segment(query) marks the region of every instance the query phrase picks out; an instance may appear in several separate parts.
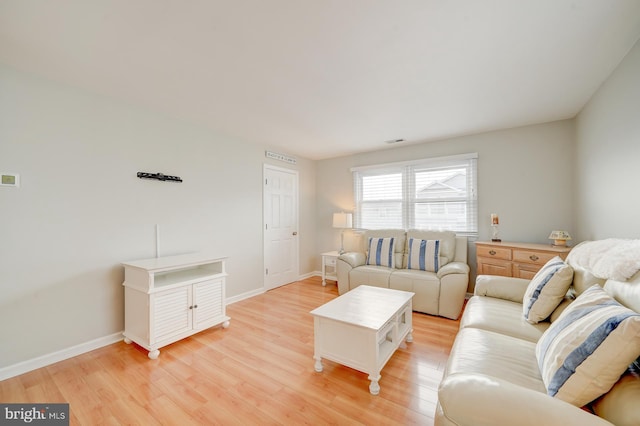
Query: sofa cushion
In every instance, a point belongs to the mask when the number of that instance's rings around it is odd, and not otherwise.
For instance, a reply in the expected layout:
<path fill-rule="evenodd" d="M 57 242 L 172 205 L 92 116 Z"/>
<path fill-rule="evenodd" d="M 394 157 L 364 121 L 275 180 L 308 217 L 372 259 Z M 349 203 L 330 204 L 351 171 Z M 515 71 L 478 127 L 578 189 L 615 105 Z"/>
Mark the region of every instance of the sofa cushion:
<path fill-rule="evenodd" d="M 561 302 L 566 294 L 570 286 L 573 279 L 573 269 L 568 265 L 558 256 L 556 256 L 548 261 L 535 275 L 529 283 L 523 299 L 523 315 L 526 320 L 531 323 L 536 323 L 548 318 Z"/>
<path fill-rule="evenodd" d="M 546 331 L 536 345 L 536 356 L 548 394 L 577 406 L 583 406 L 605 393 L 612 387 L 627 368 L 640 354 L 640 314 L 621 305 L 608 295 L 602 287 L 594 285 L 581 294 L 577 299 L 566 308 L 560 316 Z"/>
<path fill-rule="evenodd" d="M 439 250 L 440 240 L 426 240 L 413 238 L 409 238 L 408 247 L 408 269 L 420 270 L 424 271 L 437 272 L 439 268 Z"/>
<path fill-rule="evenodd" d="M 460 328 L 475 328 L 487 330 L 514 337 L 531 342 L 536 343 L 540 338 L 549 326 L 550 322 L 541 322 L 536 324 L 532 324 L 526 321 L 522 316 L 522 304 L 498 298 L 481 296 L 473 296 L 467 303 L 460 324 Z"/>
<path fill-rule="evenodd" d="M 369 250 L 369 238 L 394 238 L 394 257 L 395 267 L 399 269 L 403 268 L 403 260 L 406 243 L 406 233 L 404 230 L 394 229 L 378 229 L 374 230 L 366 230 L 364 233 L 364 250 L 368 256 Z"/>
<path fill-rule="evenodd" d="M 412 302 L 412 307 L 414 311 L 439 314 L 440 288 L 440 280 L 434 272 L 414 270 L 404 270 L 395 270 L 389 279 L 389 288 L 398 290 L 407 291 L 415 293 Z"/>
<path fill-rule="evenodd" d="M 411 238 L 415 239 L 430 240 L 439 240 L 439 262 L 441 267 L 455 259 L 456 251 L 456 236 L 455 232 L 449 231 L 441 231 L 419 230 L 413 229 L 406 232 L 407 241 Z M 408 246 L 403 248 L 404 254 L 403 268 L 407 268 L 409 251 Z"/>
<path fill-rule="evenodd" d="M 517 385 L 540 392 L 545 392 L 545 388 L 540 375 L 535 356 L 535 343 L 489 331 L 471 328 L 460 329 L 453 345 L 444 376 L 460 373 L 471 374 L 480 374 L 505 380 Z"/>
<path fill-rule="evenodd" d="M 393 268 L 395 267 L 395 262 L 394 249 L 395 239 L 392 237 L 387 238 L 371 237 L 368 241 L 367 259 L 366 262 L 367 265 L 383 266 Z"/>
<path fill-rule="evenodd" d="M 360 285 L 366 285 L 389 288 L 389 278 L 392 272 L 397 270 L 391 268 L 379 266 L 364 265 L 353 269 L 349 272 L 349 277 L 350 289 L 353 289 Z"/>
<path fill-rule="evenodd" d="M 635 426 L 640 425 L 640 406 L 637 401 L 640 401 L 640 373 L 636 367 L 628 370 L 616 383 L 611 390 L 597 400 L 592 405 L 592 409 L 598 416 L 603 418 L 618 426 Z"/>

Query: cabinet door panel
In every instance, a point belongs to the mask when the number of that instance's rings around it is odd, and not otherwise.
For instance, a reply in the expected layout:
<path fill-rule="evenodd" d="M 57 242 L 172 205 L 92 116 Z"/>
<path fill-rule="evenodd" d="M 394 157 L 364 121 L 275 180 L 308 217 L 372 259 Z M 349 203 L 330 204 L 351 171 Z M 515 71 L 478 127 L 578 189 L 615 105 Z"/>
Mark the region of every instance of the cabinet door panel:
<path fill-rule="evenodd" d="M 512 272 L 512 266 L 511 262 L 507 261 L 502 261 L 498 259 L 486 259 L 478 258 L 478 275 L 490 275 L 507 276 L 511 276 Z"/>
<path fill-rule="evenodd" d="M 214 322 L 219 322 L 220 318 L 225 315 L 224 305 L 223 280 L 212 280 L 193 285 L 193 295 L 194 305 L 198 307 L 193 309 L 194 321 L 193 325 L 195 329 L 205 328 Z"/>
<path fill-rule="evenodd" d="M 152 298 L 152 315 L 153 321 L 151 341 L 152 345 L 176 335 L 187 331 L 192 328 L 191 303 L 191 295 L 189 287 L 185 287 L 169 291 L 154 294 Z"/>
<path fill-rule="evenodd" d="M 536 274 L 539 271 L 540 267 L 535 265 L 517 264 L 513 264 L 513 276 L 517 278 L 532 279 Z"/>

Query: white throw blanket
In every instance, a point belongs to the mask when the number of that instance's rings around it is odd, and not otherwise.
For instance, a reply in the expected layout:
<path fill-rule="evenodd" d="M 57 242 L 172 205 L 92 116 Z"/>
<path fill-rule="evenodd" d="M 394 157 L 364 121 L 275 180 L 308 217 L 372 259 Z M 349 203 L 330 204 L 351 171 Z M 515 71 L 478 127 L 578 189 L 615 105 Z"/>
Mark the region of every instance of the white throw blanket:
<path fill-rule="evenodd" d="M 585 242 L 578 245 L 569 253 L 567 260 L 570 264 L 579 266 L 588 270 L 597 277 L 605 279 L 611 279 L 619 281 L 625 281 L 640 270 L 640 240 L 622 239 L 616 239 L 612 238 L 603 240 Z"/>

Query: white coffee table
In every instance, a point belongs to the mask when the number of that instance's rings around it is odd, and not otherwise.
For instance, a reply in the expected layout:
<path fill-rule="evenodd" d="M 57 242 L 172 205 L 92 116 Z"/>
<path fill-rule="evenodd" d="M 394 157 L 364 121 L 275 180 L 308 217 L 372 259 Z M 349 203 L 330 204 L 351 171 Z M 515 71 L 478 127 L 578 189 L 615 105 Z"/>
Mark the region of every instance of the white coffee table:
<path fill-rule="evenodd" d="M 412 341 L 412 298 L 415 293 L 362 285 L 311 311 L 314 318 L 314 349 L 315 371 L 319 372 L 323 371 L 322 357 L 369 374 L 368 378 L 371 382 L 369 388 L 371 394 L 378 395 L 380 388 L 379 383 L 381 370 L 399 346 Z"/>

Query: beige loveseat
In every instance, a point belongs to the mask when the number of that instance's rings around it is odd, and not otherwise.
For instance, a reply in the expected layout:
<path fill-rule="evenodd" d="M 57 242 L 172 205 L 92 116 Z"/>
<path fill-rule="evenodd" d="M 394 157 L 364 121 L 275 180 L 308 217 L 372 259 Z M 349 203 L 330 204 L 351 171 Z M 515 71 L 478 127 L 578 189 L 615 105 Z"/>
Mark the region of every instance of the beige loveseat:
<path fill-rule="evenodd" d="M 468 302 L 439 389 L 435 424 L 440 426 L 449 425 L 581 425 L 640 425 L 640 377 L 636 372 L 637 362 L 629 364 L 629 368 L 616 383 L 619 373 L 613 375 L 613 388 L 593 401 L 573 405 L 556 397 L 549 396 L 541 371 L 538 341 L 543 342 L 551 332 L 543 335 L 557 320 L 556 329 L 564 322 L 578 327 L 575 317 L 569 316 L 571 303 L 577 308 L 580 293 L 598 291 L 636 312 L 640 312 L 640 271 L 625 280 L 599 278 L 575 257 L 571 253 L 566 261 L 573 270 L 572 282 L 569 294 L 573 293 L 577 299 L 566 297 L 547 319 L 536 324 L 525 321 L 523 314 L 523 299 L 530 280 L 484 275 L 478 276 L 474 295 Z M 593 374 L 593 381 L 601 380 L 602 374 L 589 369 L 586 374 Z M 587 328 L 580 326 L 574 334 L 585 334 Z M 595 284 L 604 287 L 604 293 L 597 288 L 588 288 Z M 587 365 L 585 359 L 573 372 Z M 566 345 L 567 335 L 557 346 Z M 634 331 L 635 336 L 628 340 L 637 340 L 638 331 Z M 617 352 L 623 346 L 615 344 Z M 596 346 L 595 355 L 601 348 Z M 580 389 L 588 387 L 582 383 Z"/>
<path fill-rule="evenodd" d="M 459 317 L 465 298 L 469 277 L 469 268 L 467 264 L 467 238 L 458 236 L 452 231 L 398 230 L 367 230 L 352 234 L 350 245 L 353 250 L 340 256 L 336 264 L 339 294 L 343 294 L 360 285 L 376 286 L 414 292 L 413 307 L 414 311 L 455 319 Z M 409 269 L 409 239 L 439 241 L 439 264 L 436 272 L 420 270 L 414 265 L 413 269 Z M 370 238 L 394 238 L 395 268 L 367 264 L 368 244 Z"/>

